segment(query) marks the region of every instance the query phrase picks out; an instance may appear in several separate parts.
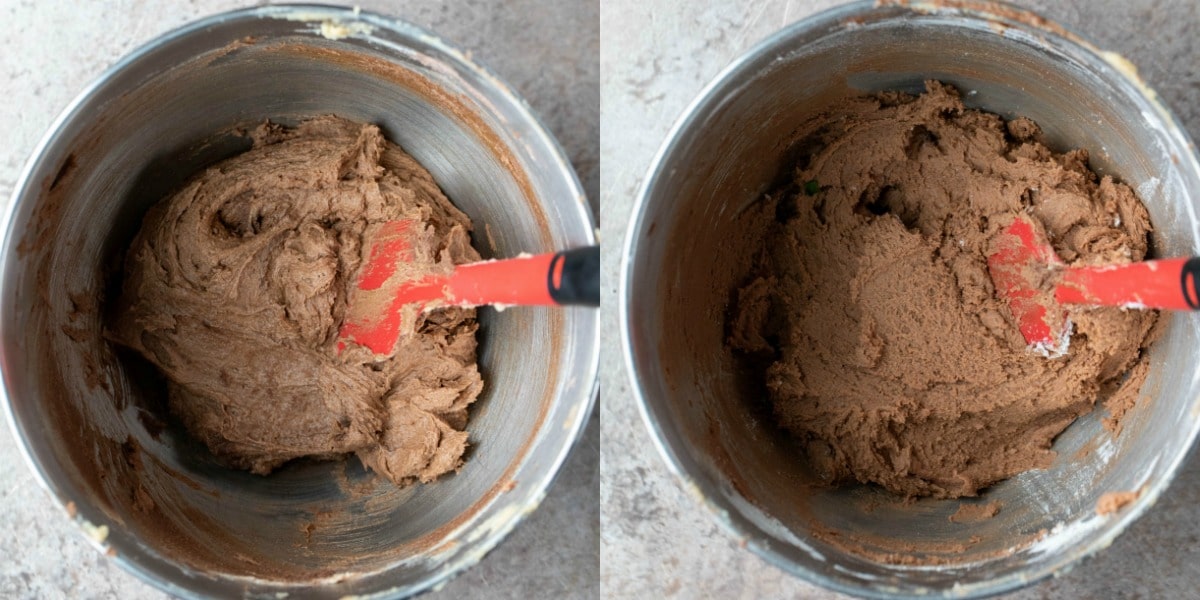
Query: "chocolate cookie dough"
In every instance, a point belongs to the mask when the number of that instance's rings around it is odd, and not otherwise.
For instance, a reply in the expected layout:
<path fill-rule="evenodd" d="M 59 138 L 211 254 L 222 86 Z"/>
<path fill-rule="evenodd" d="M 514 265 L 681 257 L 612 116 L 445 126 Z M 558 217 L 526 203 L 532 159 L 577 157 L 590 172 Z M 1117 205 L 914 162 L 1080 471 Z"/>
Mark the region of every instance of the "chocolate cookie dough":
<path fill-rule="evenodd" d="M 777 421 L 801 439 L 810 464 L 826 481 L 875 483 L 904 496 L 969 497 L 995 482 L 1051 463 L 1053 439 L 1079 416 L 1091 410 L 1101 392 L 1116 386 L 1141 357 L 1157 313 L 1113 308 L 1073 308 L 1074 333 L 1067 356 L 1053 360 L 1029 352 L 1006 306 L 996 295 L 985 264 L 990 239 L 1017 213 L 1028 213 L 1044 225 L 1056 251 L 1068 263 L 1136 262 L 1148 254 L 1149 215 L 1128 186 L 1089 171 L 1085 149 L 1057 155 L 1038 141 L 1039 127 L 1024 117 L 1007 122 L 995 114 L 965 109 L 955 89 L 931 80 L 922 96 L 888 93 L 848 101 L 819 118 L 797 136 L 800 159 L 790 184 L 769 196 L 777 217 L 745 286 L 738 290 L 730 323 L 730 346 L 767 362 L 766 384 Z"/>
<path fill-rule="evenodd" d="M 449 271 L 454 264 L 480 259 L 469 240 L 471 221 L 444 196 L 427 170 L 382 136 L 378 128 L 330 116 L 311 119 L 292 129 L 266 123 L 253 132 L 253 149 L 209 168 L 174 195 L 150 208 L 126 256 L 122 291 L 110 329 L 113 339 L 139 352 L 162 371 L 169 382 L 169 406 L 187 430 L 233 466 L 263 475 L 285 462 L 299 457 L 336 458 L 353 452 L 368 467 L 398 484 L 413 480 L 429 481 L 459 467 L 467 442 L 467 407 L 481 392 L 482 381 L 476 365 L 475 311 L 452 307 L 426 313 L 408 325 L 393 353 L 379 357 L 356 345 L 339 352 L 336 344 L 348 297 L 374 235 L 384 222 L 408 218 L 422 224 L 414 234 L 411 274 Z"/>

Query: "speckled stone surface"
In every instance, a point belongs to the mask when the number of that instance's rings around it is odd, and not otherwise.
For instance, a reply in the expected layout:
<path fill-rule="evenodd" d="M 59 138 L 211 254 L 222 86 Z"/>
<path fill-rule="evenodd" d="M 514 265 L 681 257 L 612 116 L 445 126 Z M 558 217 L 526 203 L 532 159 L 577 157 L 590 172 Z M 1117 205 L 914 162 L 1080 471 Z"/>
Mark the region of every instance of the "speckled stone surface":
<path fill-rule="evenodd" d="M 397 16 L 428 28 L 471 52 L 513 86 L 527 99 L 569 154 L 595 207 L 599 186 L 599 0 L 573 0 L 548 3 L 537 0 L 359 1 L 361 8 Z M 201 16 L 252 4 L 231 0 L 75 2 L 0 0 L 0 91 L 0 129 L 4 137 L 0 173 L 0 204 L 7 203 L 24 161 L 59 111 L 106 67 L 149 39 Z M 599 513 L 598 500 L 599 424 L 594 419 L 540 507 L 504 543 L 479 564 L 426 598 L 475 598 L 522 599 L 595 598 L 599 596 Z M 37 484 L 22 459 L 6 424 L 0 431 L 0 599 L 164 599 L 165 595 L 130 575 L 94 551 Z"/>
<path fill-rule="evenodd" d="M 601 469 L 602 579 L 606 598 L 799 598 L 830 599 L 843 597 L 797 580 L 741 549 L 673 479 L 652 444 L 636 410 L 621 357 L 616 310 L 619 253 L 637 187 L 670 126 L 704 85 L 733 59 L 779 28 L 838 2 L 766 0 L 735 2 L 684 0 L 607 0 L 601 9 L 602 235 L 606 245 L 603 268 L 605 303 Z M 1056 598 L 1197 598 L 1200 590 L 1200 457 L 1188 462 L 1166 496 L 1108 549 L 1062 576 L 1007 597 L 1015 599 Z M 1200 136 L 1200 48 L 1194 36 L 1200 29 L 1200 6 L 1189 1 L 1076 0 L 1060 1 L 1019 2 L 1080 32 L 1100 46 L 1127 56 L 1184 122 L 1194 138 Z"/>

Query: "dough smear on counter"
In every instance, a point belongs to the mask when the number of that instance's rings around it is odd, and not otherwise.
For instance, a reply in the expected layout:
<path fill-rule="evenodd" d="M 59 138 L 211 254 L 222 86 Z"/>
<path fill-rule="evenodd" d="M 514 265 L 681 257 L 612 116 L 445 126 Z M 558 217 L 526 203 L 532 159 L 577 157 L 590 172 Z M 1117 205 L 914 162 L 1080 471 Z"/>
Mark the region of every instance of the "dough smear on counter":
<path fill-rule="evenodd" d="M 266 123 L 253 133 L 253 149 L 207 169 L 174 195 L 150 208 L 127 254 L 122 291 L 109 335 L 139 352 L 163 372 L 169 383 L 169 407 L 190 432 L 233 466 L 262 474 L 298 457 L 335 458 L 354 452 L 367 467 L 397 483 L 431 480 L 460 466 L 467 443 L 467 409 L 483 388 L 476 362 L 475 310 L 452 307 L 426 313 L 408 324 L 392 354 L 379 357 L 356 345 L 339 354 L 336 341 L 350 292 L 375 234 L 386 221 L 410 219 L 423 225 L 414 229 L 408 274 L 447 272 L 456 264 L 480 259 L 469 240 L 471 221 L 444 196 L 427 170 L 383 136 L 377 127 L 328 116 L 305 121 L 294 129 Z"/>
<path fill-rule="evenodd" d="M 1047 467 L 1053 458 L 1052 441 L 1077 417 L 1091 410 L 1099 395 L 1116 387 L 1141 358 L 1157 313 L 1113 308 L 1073 308 L 1074 333 L 1067 355 L 1054 361 L 1029 352 L 1003 301 L 996 297 L 985 263 L 991 238 L 1018 213 L 1028 213 L 1044 225 L 1056 252 L 1068 263 L 1134 262 L 1147 256 L 1150 225 L 1146 210 L 1128 186 L 1089 171 L 1085 149 L 1057 155 L 1038 142 L 1039 127 L 1024 117 L 1007 122 L 993 114 L 965 109 L 955 89 L 930 80 L 921 96 L 887 93 L 846 101 L 799 133 L 795 147 L 805 149 L 790 184 L 768 196 L 777 214 L 746 284 L 736 292 L 728 342 L 735 350 L 766 360 L 766 385 L 778 423 L 801 439 L 809 462 L 826 481 L 875 483 L 904 496 L 971 497 L 985 487 L 1027 470 Z"/>

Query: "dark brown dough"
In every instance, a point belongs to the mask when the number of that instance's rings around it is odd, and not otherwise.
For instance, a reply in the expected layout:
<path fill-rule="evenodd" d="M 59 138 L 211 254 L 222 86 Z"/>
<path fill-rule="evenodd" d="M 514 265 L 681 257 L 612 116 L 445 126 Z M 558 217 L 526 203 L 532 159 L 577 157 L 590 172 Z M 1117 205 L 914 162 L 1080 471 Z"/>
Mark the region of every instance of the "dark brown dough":
<path fill-rule="evenodd" d="M 474 309 L 447 308 L 427 313 L 408 325 L 393 355 L 377 357 L 356 345 L 339 354 L 335 346 L 346 303 L 373 233 L 386 221 L 408 218 L 424 224 L 415 237 L 410 275 L 448 271 L 452 265 L 480 259 L 469 240 L 471 221 L 444 196 L 427 170 L 381 135 L 379 128 L 329 116 L 308 120 L 292 130 L 268 123 L 255 131 L 253 149 L 209 168 L 174 195 L 151 208 L 127 254 L 122 291 L 111 336 L 142 354 L 169 379 L 169 406 L 190 432 L 232 465 L 264 475 L 286 461 L 301 457 L 332 458 L 355 452 L 367 466 L 395 482 L 428 481 L 459 467 L 467 442 L 467 407 L 481 392 L 482 381 L 476 365 L 476 323 Z"/>
<path fill-rule="evenodd" d="M 1109 308 L 1071 310 L 1075 333 L 1066 356 L 1053 361 L 1028 351 L 1004 303 L 996 297 L 984 260 L 991 239 L 1015 214 L 1025 211 L 1045 225 L 1056 252 L 1068 263 L 1101 263 L 1140 260 L 1148 253 L 1148 213 L 1128 186 L 1090 172 L 1084 149 L 1057 155 L 1035 140 L 1040 129 L 1027 118 L 1006 122 L 995 114 L 965 109 L 955 89 L 930 81 L 920 97 L 891 93 L 851 100 L 813 121 L 796 140 L 816 149 L 797 166 L 791 186 L 772 195 L 779 223 L 765 239 L 755 270 L 738 294 L 731 320 L 730 343 L 735 349 L 769 359 L 766 381 L 778 423 L 804 440 L 809 462 L 829 481 L 875 483 L 907 496 L 967 497 L 998 481 L 1050 463 L 1052 440 L 1079 416 L 1091 410 L 1101 390 L 1118 383 L 1139 358 L 1157 313 Z"/>

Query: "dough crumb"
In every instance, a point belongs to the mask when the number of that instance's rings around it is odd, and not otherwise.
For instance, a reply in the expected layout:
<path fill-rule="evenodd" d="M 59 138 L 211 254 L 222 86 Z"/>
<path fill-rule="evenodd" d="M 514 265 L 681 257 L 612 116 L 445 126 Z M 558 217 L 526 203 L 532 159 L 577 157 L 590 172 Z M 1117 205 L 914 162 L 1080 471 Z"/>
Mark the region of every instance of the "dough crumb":
<path fill-rule="evenodd" d="M 964 502 L 960 505 L 957 511 L 949 517 L 949 521 L 956 523 L 971 523 L 986 520 L 995 517 L 1001 510 L 1001 502 L 997 501 L 993 501 L 985 504 L 970 503 Z"/>
<path fill-rule="evenodd" d="M 1102 495 L 1098 501 L 1096 507 L 1096 513 L 1099 515 L 1106 515 L 1114 513 L 1136 500 L 1140 495 L 1140 491 L 1122 491 L 1118 492 L 1109 492 Z"/>

